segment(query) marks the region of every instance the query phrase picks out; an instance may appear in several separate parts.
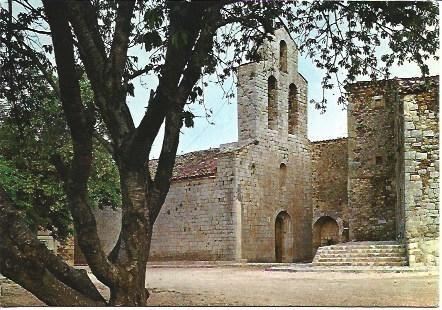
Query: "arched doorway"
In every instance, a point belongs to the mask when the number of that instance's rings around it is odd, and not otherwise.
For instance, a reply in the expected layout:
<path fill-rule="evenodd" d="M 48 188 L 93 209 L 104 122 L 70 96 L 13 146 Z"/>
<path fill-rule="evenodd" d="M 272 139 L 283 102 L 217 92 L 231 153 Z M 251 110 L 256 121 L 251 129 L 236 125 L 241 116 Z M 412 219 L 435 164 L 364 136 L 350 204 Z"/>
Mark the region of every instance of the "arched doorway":
<path fill-rule="evenodd" d="M 291 219 L 289 215 L 286 211 L 281 211 L 277 216 L 275 222 L 275 258 L 276 262 L 293 262 L 293 239 L 292 226 Z"/>
<path fill-rule="evenodd" d="M 339 233 L 339 227 L 337 222 L 332 217 L 326 216 L 322 216 L 314 223 L 313 228 L 313 254 L 315 254 L 318 247 L 323 246 L 335 244 L 340 242 Z"/>

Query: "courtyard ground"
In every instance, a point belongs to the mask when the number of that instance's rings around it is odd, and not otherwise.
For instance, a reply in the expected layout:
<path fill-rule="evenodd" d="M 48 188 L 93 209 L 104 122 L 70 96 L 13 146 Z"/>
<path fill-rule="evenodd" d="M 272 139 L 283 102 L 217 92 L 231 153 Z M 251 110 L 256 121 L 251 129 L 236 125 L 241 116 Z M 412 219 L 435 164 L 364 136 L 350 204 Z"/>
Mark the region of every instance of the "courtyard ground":
<path fill-rule="evenodd" d="M 383 273 L 364 272 L 360 273 L 328 272 L 283 272 L 267 271 L 262 267 L 171 268 L 163 267 L 159 268 L 148 268 L 147 285 L 150 289 L 149 305 L 154 306 L 270 306 L 372 306 L 395 307 L 399 306 L 436 307 L 438 303 L 438 273 L 432 272 Z M 26 291 L 13 284 L 2 284 L 2 294 L 0 298 L 0 306 L 35 306 L 43 304 Z"/>

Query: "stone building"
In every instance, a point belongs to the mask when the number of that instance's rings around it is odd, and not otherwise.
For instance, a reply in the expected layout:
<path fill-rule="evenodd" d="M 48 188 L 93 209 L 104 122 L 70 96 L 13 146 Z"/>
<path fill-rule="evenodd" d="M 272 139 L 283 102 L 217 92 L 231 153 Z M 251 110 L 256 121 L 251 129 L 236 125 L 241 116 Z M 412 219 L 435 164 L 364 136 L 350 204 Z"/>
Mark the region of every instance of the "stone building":
<path fill-rule="evenodd" d="M 154 226 L 150 255 L 150 260 L 210 260 L 264 262 L 292 262 L 311 261 L 318 247 L 351 241 L 386 241 L 401 244 L 405 247 L 409 265 L 436 265 L 438 258 L 439 180 L 438 77 L 427 78 L 397 79 L 378 82 L 358 82 L 348 86 L 348 137 L 325 141 L 310 142 L 307 137 L 307 81 L 298 72 L 298 50 L 286 31 L 280 29 L 275 32 L 274 40 L 265 42 L 260 49 L 261 61 L 242 64 L 238 69 L 238 141 L 212 149 L 189 153 L 177 157 L 170 190 L 165 203 Z M 105 227 L 98 228 L 107 249 L 111 249 L 114 242 L 108 236 L 118 236 L 118 221 L 102 221 Z M 155 172 L 155 160 L 150 167 Z"/>
<path fill-rule="evenodd" d="M 310 143 L 307 137 L 307 82 L 298 72 L 298 52 L 294 43 L 285 31 L 279 30 L 276 34 L 277 39 L 261 47 L 262 61 L 243 64 L 238 70 L 238 118 L 239 142 L 223 145 L 218 149 L 195 152 L 178 157 L 178 163 L 174 173 L 173 182 L 164 206 L 155 224 L 151 248 L 151 259 L 228 260 L 241 260 L 265 262 L 279 261 L 284 262 L 311 260 L 311 202 Z"/>
<path fill-rule="evenodd" d="M 350 239 L 355 240 L 396 240 L 406 245 L 409 264 L 435 265 L 438 257 L 439 212 L 439 76 L 427 78 L 395 79 L 378 83 L 360 82 L 348 87 L 351 103 L 348 110 L 349 143 L 348 152 L 349 162 L 348 195 L 350 217 Z"/>
<path fill-rule="evenodd" d="M 351 241 L 395 241 L 405 246 L 409 265 L 436 265 L 438 260 L 439 212 L 439 107 L 438 103 L 439 91 L 439 76 L 426 78 L 405 78 L 376 82 L 358 82 L 347 86 L 348 98 L 348 138 L 317 142 L 312 143 L 313 235 L 313 250 L 322 245 L 326 245 L 328 240 L 332 243 Z"/>

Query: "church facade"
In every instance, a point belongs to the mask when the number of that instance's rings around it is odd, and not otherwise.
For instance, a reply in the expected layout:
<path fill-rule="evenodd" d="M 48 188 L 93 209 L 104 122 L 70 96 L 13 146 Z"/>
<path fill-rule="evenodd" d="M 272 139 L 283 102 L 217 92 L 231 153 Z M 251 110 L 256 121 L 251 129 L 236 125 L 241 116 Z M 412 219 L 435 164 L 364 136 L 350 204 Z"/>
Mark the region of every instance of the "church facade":
<path fill-rule="evenodd" d="M 165 203 L 154 226 L 150 255 L 150 260 L 207 260 L 265 262 L 310 262 L 319 246 L 351 241 L 396 241 L 406 246 L 409 265 L 436 265 L 438 261 L 439 207 L 439 184 L 438 77 L 388 80 L 377 83 L 359 82 L 348 86 L 348 137 L 311 143 L 307 137 L 307 81 L 298 71 L 298 51 L 295 44 L 284 30 L 280 29 L 275 32 L 274 40 L 266 42 L 261 48 L 262 60 L 241 65 L 238 70 L 238 141 L 212 149 L 189 153 L 177 157 L 171 187 Z M 99 230 L 109 251 L 118 235 L 118 221 L 104 221 Z M 114 212 L 113 219 L 122 215 Z M 154 160 L 151 169 L 155 170 Z"/>

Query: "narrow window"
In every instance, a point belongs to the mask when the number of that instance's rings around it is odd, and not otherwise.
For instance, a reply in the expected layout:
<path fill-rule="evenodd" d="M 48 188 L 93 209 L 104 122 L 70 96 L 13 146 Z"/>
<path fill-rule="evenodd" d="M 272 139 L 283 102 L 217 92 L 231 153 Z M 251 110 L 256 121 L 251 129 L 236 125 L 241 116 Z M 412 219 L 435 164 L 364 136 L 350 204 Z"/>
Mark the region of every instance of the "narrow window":
<path fill-rule="evenodd" d="M 280 42 L 280 56 L 279 60 L 280 70 L 284 72 L 287 72 L 287 45 L 285 41 L 283 40 L 281 41 Z"/>
<path fill-rule="evenodd" d="M 289 87 L 288 106 L 288 133 L 290 134 L 294 134 L 297 125 L 298 111 L 297 94 L 297 90 L 296 86 L 292 83 Z"/>
<path fill-rule="evenodd" d="M 279 182 L 280 188 L 284 187 L 286 184 L 287 172 L 287 168 L 285 164 L 283 163 L 280 164 Z"/>
<path fill-rule="evenodd" d="M 376 165 L 381 165 L 383 164 L 383 160 L 382 156 L 377 156 L 376 155 L 375 160 Z"/>
<path fill-rule="evenodd" d="M 372 108 L 379 108 L 384 106 L 385 104 L 384 97 L 381 95 L 376 96 L 372 97 Z"/>
<path fill-rule="evenodd" d="M 276 86 L 277 82 L 275 78 L 276 77 L 270 76 L 268 80 L 268 128 L 271 129 L 277 129 L 278 125 L 278 121 L 277 120 L 278 116 L 277 95 L 277 91 Z"/>

